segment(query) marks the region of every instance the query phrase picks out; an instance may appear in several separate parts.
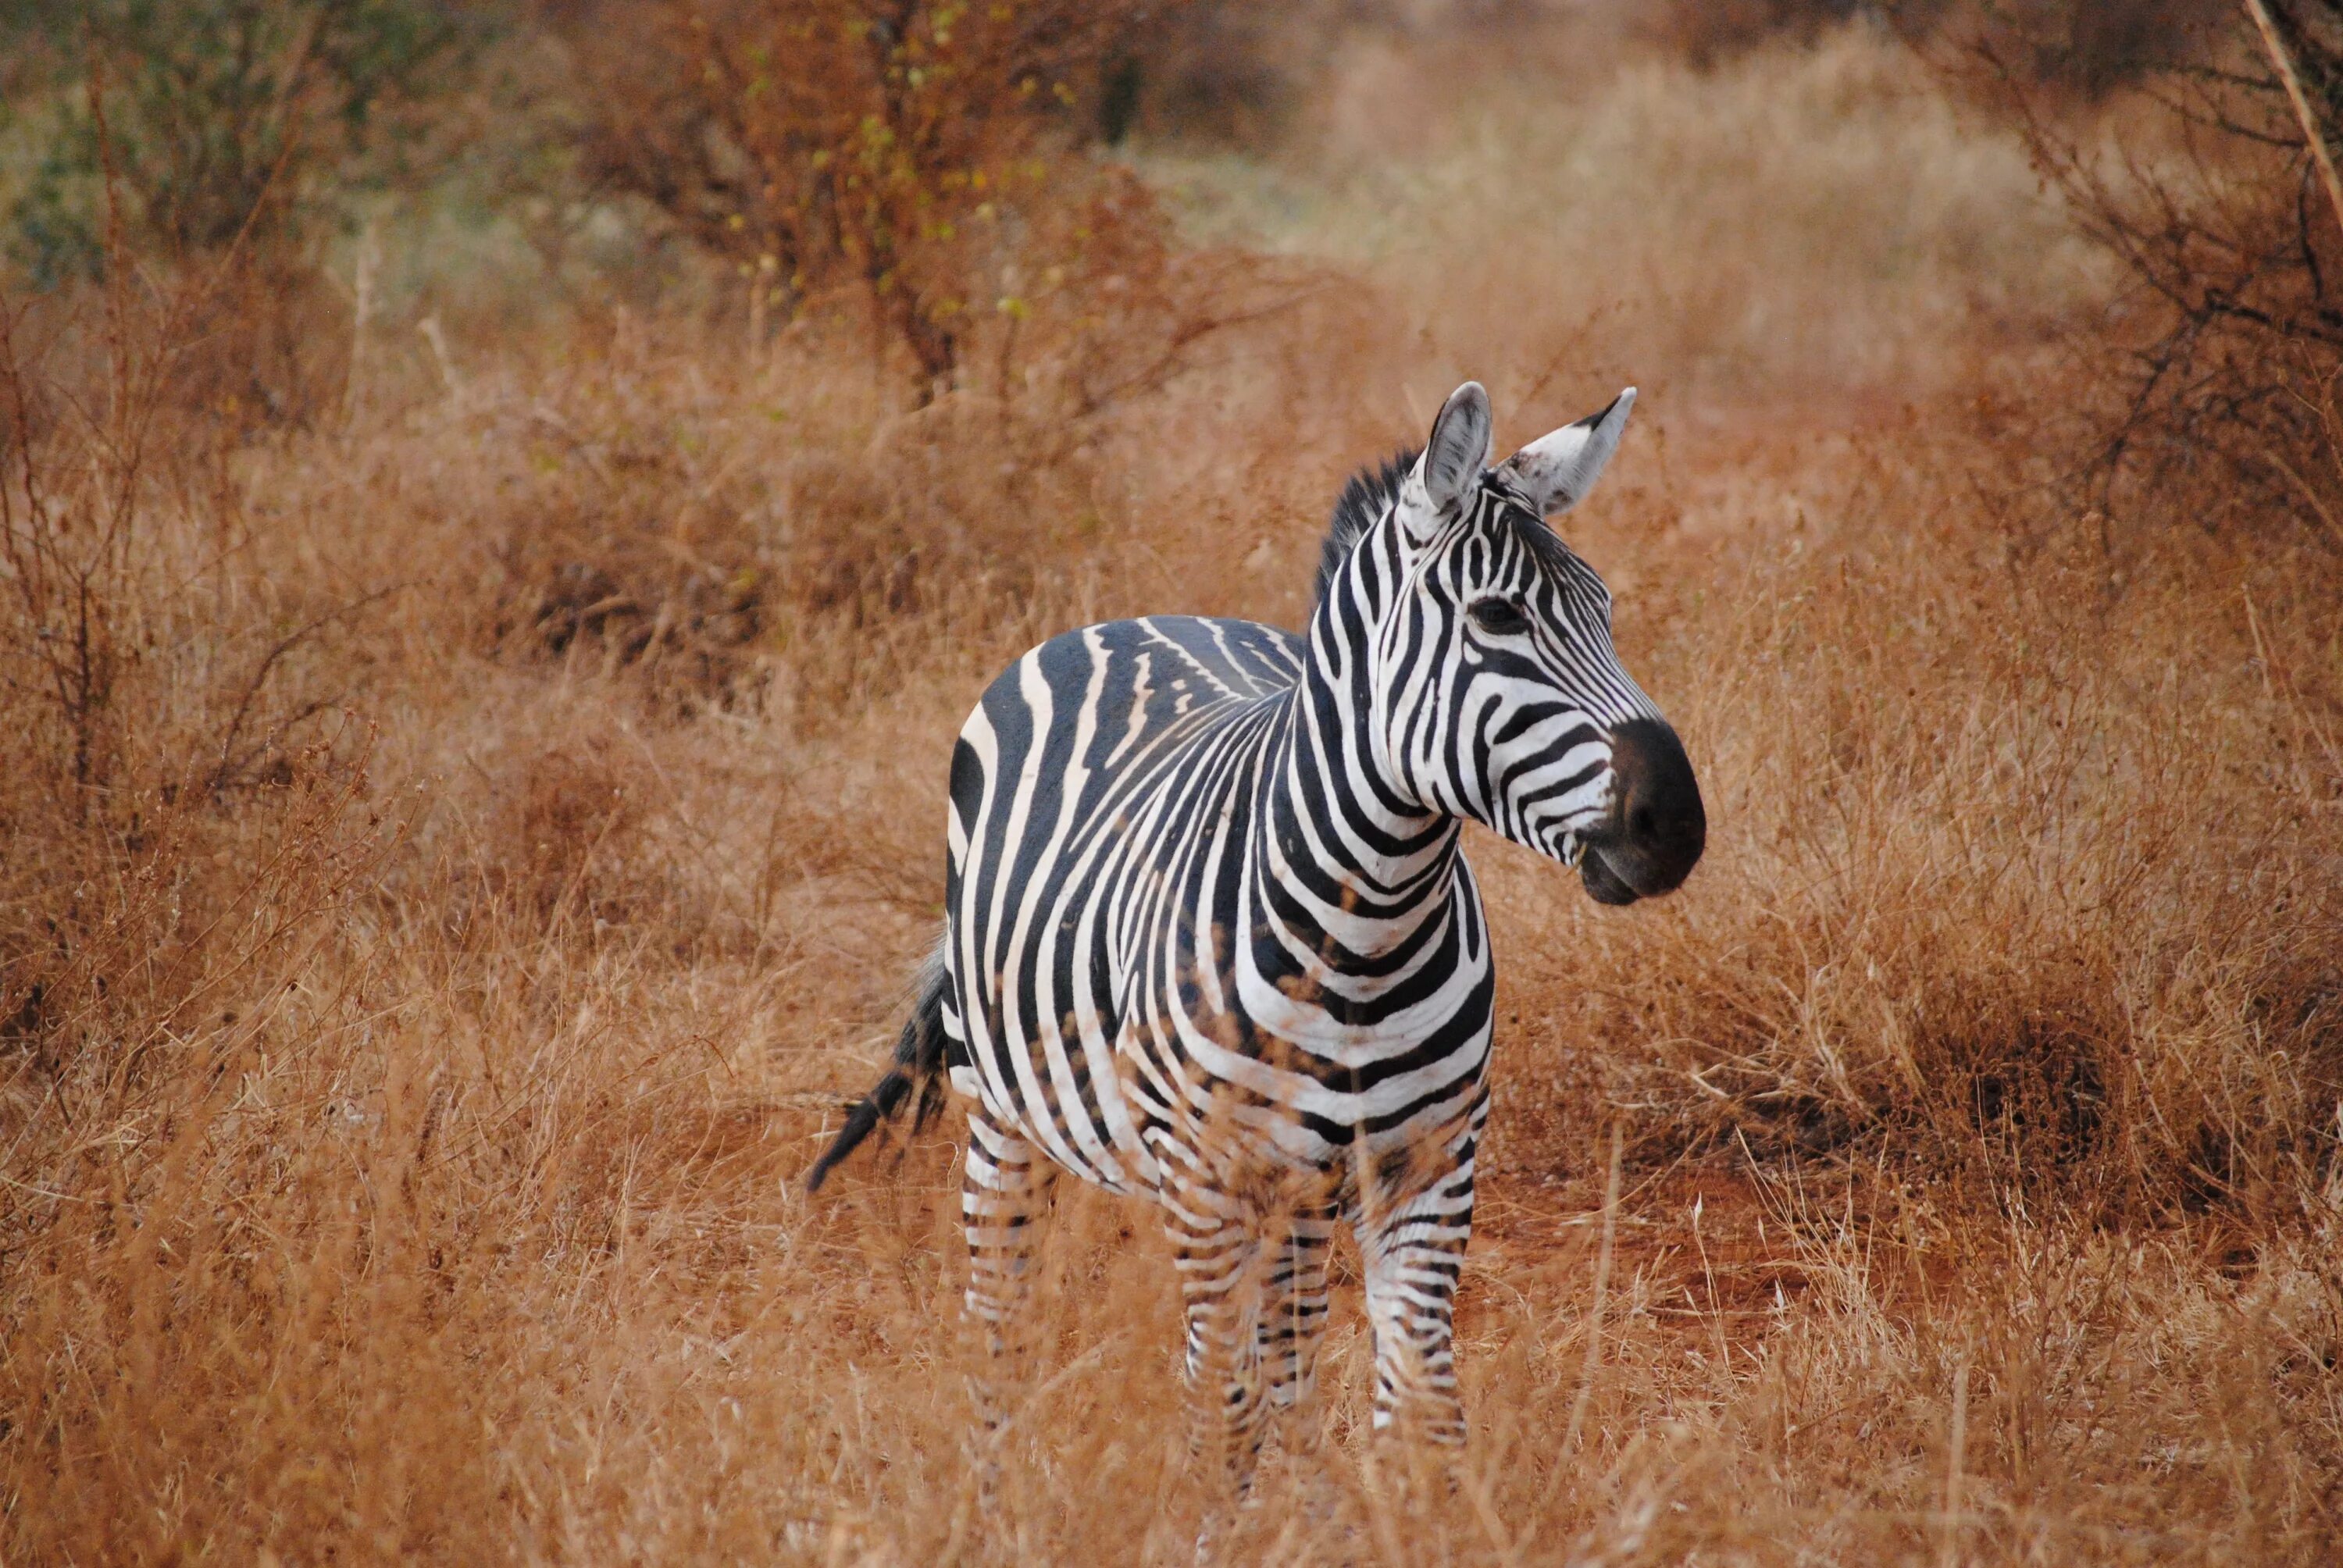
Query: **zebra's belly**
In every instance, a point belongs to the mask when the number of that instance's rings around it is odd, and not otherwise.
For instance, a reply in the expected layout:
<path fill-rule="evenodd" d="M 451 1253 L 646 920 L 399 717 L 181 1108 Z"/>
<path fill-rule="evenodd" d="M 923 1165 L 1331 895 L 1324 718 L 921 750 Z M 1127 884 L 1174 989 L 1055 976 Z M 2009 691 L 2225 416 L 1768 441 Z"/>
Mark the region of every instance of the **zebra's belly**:
<path fill-rule="evenodd" d="M 1389 1047 L 1401 1060 L 1421 1053 L 1432 1059 L 1413 1072 L 1369 1081 L 1291 1042 L 1264 1038 L 1237 1020 L 1125 1026 L 1111 1043 L 1070 1030 L 956 1049 L 949 1074 L 954 1091 L 978 1102 L 997 1124 L 1030 1137 L 1058 1166 L 1113 1191 L 1156 1197 L 1169 1169 L 1209 1170 L 1216 1185 L 1274 1189 L 1347 1191 L 1358 1165 L 1373 1164 L 1392 1185 L 1392 1163 L 1447 1144 L 1455 1131 L 1478 1120 L 1484 1103 L 1489 1031 L 1477 1002 L 1448 1027 L 1420 1040 L 1394 1037 Z M 1203 1030 L 1244 1042 L 1241 1070 L 1225 1061 L 1208 1068 L 1196 1059 L 1192 1030 Z"/>

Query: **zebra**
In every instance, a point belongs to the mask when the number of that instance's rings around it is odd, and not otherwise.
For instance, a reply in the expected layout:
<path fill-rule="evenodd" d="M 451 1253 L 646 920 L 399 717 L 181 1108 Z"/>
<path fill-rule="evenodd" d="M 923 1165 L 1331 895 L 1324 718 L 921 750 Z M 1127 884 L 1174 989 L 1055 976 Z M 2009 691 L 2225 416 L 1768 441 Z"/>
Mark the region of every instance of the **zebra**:
<path fill-rule="evenodd" d="M 946 920 L 894 1060 L 808 1175 L 810 1190 L 915 1091 L 920 1124 L 941 1107 L 940 1080 L 968 1103 L 961 1210 L 970 1263 L 964 1306 L 989 1358 L 976 1382 L 981 1424 L 1000 1427 L 994 1382 L 1031 1348 L 1025 1304 L 1036 1243 L 1059 1172 L 1160 1204 L 1182 1285 L 1193 1442 L 1242 1496 L 1272 1414 L 1295 1450 L 1314 1448 L 1313 1369 L 1328 1312 L 1330 1245 L 1341 1223 L 1357 1238 L 1374 1351 L 1373 1426 L 1463 1442 L 1451 1318 L 1473 1214 L 1475 1154 L 1487 1116 L 1494 974 L 1484 909 L 1459 839 L 1467 819 L 1574 869 L 1595 901 L 1617 906 L 1678 888 L 1703 853 L 1707 825 L 1696 779 L 1678 738 L 1615 657 L 1608 588 L 1546 521 L 1584 498 L 1618 447 L 1635 390 L 1493 466 L 1488 395 L 1470 381 L 1445 400 L 1423 447 L 1352 477 L 1332 513 L 1306 635 L 1237 619 L 1161 616 L 1087 626 L 1031 648 L 985 690 L 950 753 Z"/>

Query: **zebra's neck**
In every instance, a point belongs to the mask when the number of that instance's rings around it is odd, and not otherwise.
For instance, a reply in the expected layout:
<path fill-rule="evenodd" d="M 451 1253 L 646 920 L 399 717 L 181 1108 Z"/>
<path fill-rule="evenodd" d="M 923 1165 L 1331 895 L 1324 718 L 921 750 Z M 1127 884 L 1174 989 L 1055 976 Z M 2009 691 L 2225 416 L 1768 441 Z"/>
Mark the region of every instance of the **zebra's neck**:
<path fill-rule="evenodd" d="M 1394 772 L 1378 737 L 1372 645 L 1388 597 L 1398 590 L 1400 565 L 1383 528 L 1363 540 L 1351 562 L 1331 582 L 1311 620 L 1303 674 L 1285 726 L 1272 749 L 1256 845 L 1256 919 L 1276 934 L 1286 951 L 1315 960 L 1303 967 L 1365 981 L 1386 976 L 1442 922 L 1455 889 L 1458 819 L 1423 809 Z"/>

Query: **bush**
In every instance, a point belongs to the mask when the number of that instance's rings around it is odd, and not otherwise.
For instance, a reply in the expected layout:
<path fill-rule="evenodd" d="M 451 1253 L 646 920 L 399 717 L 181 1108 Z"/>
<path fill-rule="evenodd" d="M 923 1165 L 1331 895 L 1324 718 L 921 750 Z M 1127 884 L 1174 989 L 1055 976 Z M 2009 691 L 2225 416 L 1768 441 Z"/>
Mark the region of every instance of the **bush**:
<path fill-rule="evenodd" d="M 353 895 L 385 841 L 362 809 L 372 729 L 347 716 L 317 668 L 319 652 L 377 597 L 329 601 L 295 562 L 267 559 L 223 471 L 226 448 L 208 421 L 183 417 L 174 377 L 191 314 L 170 292 L 134 291 L 116 279 L 100 327 L 34 319 L 0 301 L 0 725 L 13 743 L 0 797 L 0 832 L 10 843 L 0 884 L 0 1056 L 15 1053 L 65 1094 L 136 1095 L 158 1060 L 246 1038 L 256 1014 L 220 1000 L 290 965 L 318 919 Z"/>
<path fill-rule="evenodd" d="M 793 317 L 811 301 L 843 289 L 859 296 L 883 337 L 906 350 L 929 387 L 951 377 L 984 322 L 1021 319 L 1032 305 L 1028 283 L 1058 281 L 1080 267 L 1094 231 L 1082 222 L 1051 232 L 1050 214 L 1082 211 L 1117 182 L 1074 150 L 1104 53 L 1149 8 L 1138 0 L 1032 0 L 983 6 L 920 0 L 880 5 L 848 0 L 654 0 L 641 6 L 590 5 L 559 22 L 591 89 L 584 106 L 587 165 L 607 186 L 646 199 L 695 240 L 747 276 L 759 320 Z"/>
<path fill-rule="evenodd" d="M 1703 68 L 1783 35 L 1807 41 L 1826 27 L 1845 22 L 1864 8 L 1861 0 L 1670 0 L 1651 8 L 1643 24 L 1657 41 Z"/>
<path fill-rule="evenodd" d="M 1340 57 L 1337 41 L 1374 21 L 1373 6 L 1325 0 L 1299 0 L 1275 8 L 1235 4 L 1229 0 L 1189 0 L 1150 26 L 1128 28 L 1117 42 L 1101 84 L 1098 130 L 1102 140 L 1118 145 L 1134 132 L 1151 140 L 1257 149 L 1289 128 L 1309 93 L 1321 85 Z"/>
<path fill-rule="evenodd" d="M 0 44 L 37 60 L 16 86 L 25 96 L 35 167 L 9 207 L 9 249 L 43 286 L 101 271 L 108 225 L 119 221 L 134 251 L 183 256 L 216 250 L 245 236 L 259 249 L 298 249 L 357 187 L 389 177 L 417 156 L 417 122 L 405 110 L 445 86 L 451 65 L 483 35 L 481 21 L 416 0 L 109 0 L 65 5 L 37 0 L 0 27 Z"/>
<path fill-rule="evenodd" d="M 2110 367 L 2109 392 L 2084 470 L 2089 503 L 2104 516 L 2139 515 L 2150 492 L 2186 494 L 2207 526 L 2261 529 L 2302 518 L 2343 546 L 2343 451 L 2338 451 L 2332 391 L 2343 365 L 2343 219 L 2320 187 L 2308 138 L 2263 40 L 2243 9 L 2231 6 L 2197 44 L 2198 58 L 2168 65 L 2096 119 L 2078 121 L 2038 79 L 2046 38 L 2039 25 L 2008 25 L 1975 35 L 1969 56 L 1992 101 L 2024 136 L 2040 170 L 2132 286 L 2107 317 L 2087 324 L 2077 349 Z M 2343 126 L 2343 8 L 2326 0 L 2268 0 L 2278 35 L 2308 95 L 2316 133 L 2332 148 Z"/>

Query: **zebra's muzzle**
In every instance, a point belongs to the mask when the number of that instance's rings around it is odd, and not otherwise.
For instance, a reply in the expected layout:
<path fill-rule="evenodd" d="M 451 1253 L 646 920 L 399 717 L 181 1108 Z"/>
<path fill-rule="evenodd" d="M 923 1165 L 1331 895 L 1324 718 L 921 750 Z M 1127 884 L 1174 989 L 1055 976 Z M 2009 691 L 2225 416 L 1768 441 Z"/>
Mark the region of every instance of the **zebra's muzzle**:
<path fill-rule="evenodd" d="M 1623 905 L 1680 887 L 1704 850 L 1706 818 L 1695 775 L 1676 735 L 1664 721 L 1640 718 L 1621 725 L 1612 732 L 1614 785 L 1609 819 L 1591 835 L 1578 868 L 1588 894 L 1602 904 Z"/>

